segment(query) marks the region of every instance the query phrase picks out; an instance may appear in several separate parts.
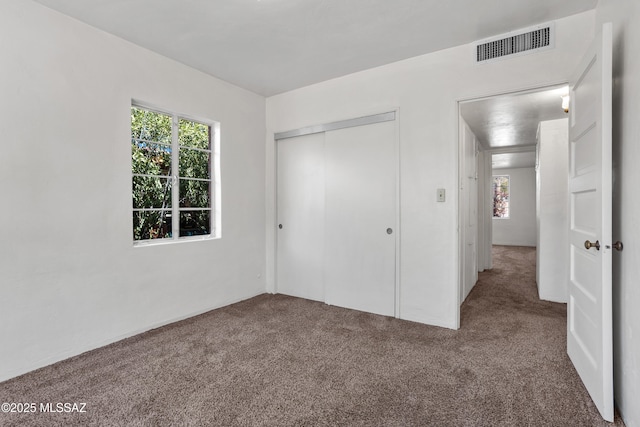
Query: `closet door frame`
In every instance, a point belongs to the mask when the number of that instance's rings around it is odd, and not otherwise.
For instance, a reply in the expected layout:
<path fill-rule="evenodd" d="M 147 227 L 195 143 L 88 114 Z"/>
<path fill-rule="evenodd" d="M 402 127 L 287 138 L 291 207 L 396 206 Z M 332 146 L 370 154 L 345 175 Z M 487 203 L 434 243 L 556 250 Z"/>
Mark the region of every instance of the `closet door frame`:
<path fill-rule="evenodd" d="M 393 161 L 395 172 L 395 223 L 393 227 L 393 233 L 395 237 L 395 287 L 394 317 L 401 318 L 400 300 L 401 284 L 401 273 L 400 269 L 401 245 L 400 204 L 401 200 L 400 183 L 400 140 L 399 136 L 400 126 L 400 119 L 399 108 L 390 108 L 381 113 L 364 115 L 353 118 L 304 127 L 286 131 L 274 133 L 275 153 L 275 177 L 274 193 L 275 210 L 272 224 L 274 240 L 273 276 L 275 293 L 278 293 L 278 273 L 277 269 L 278 263 L 278 207 L 277 203 L 278 197 L 278 184 L 277 180 L 278 172 L 278 142 L 285 139 L 318 133 L 324 133 L 329 131 L 390 121 L 395 123 L 395 133 L 393 142 L 395 157 Z"/>

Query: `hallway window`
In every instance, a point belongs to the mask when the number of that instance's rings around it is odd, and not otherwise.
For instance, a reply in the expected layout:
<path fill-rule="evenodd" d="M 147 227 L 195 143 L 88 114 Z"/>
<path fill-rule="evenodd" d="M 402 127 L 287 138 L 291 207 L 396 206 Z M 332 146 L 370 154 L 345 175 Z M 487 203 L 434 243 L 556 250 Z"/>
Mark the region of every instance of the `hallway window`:
<path fill-rule="evenodd" d="M 502 218 L 504 219 L 509 218 L 509 202 L 510 198 L 509 175 L 497 175 L 493 177 L 493 218 Z"/>

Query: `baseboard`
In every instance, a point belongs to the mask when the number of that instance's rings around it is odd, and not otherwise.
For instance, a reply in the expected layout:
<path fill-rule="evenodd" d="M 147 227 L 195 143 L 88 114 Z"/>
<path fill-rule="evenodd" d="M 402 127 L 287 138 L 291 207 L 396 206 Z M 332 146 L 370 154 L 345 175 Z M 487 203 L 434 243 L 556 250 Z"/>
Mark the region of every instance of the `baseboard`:
<path fill-rule="evenodd" d="M 443 328 L 457 330 L 458 328 L 454 321 L 454 323 L 442 321 L 442 319 L 438 319 L 426 316 L 407 315 L 406 313 L 402 313 L 400 317 L 401 320 L 405 320 L 423 324 L 431 326 L 441 327 Z"/>
<path fill-rule="evenodd" d="M 183 315 L 159 321 L 147 326 L 133 330 L 105 340 L 99 341 L 77 349 L 72 349 L 40 360 L 35 364 L 25 369 L 10 371 L 0 376 L 0 383 L 11 379 L 65 360 L 97 349 L 136 335 L 177 322 L 209 312 L 220 308 L 256 297 L 265 293 L 264 290 L 260 292 L 243 297 L 226 300 L 216 305 Z"/>

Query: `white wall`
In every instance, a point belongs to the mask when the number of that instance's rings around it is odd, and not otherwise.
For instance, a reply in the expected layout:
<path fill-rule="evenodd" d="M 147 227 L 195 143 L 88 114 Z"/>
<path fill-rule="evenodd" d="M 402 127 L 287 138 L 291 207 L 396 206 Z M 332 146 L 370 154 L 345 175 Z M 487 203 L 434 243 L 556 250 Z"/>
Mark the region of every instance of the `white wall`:
<path fill-rule="evenodd" d="M 493 175 L 508 175 L 510 178 L 510 189 L 509 218 L 493 218 L 493 244 L 498 245 L 523 246 L 536 246 L 536 183 L 535 168 L 529 168 L 501 169 L 493 169 Z"/>
<path fill-rule="evenodd" d="M 463 303 L 475 285 L 478 279 L 478 253 L 479 229 L 478 224 L 479 214 L 478 191 L 479 187 L 478 174 L 478 149 L 479 143 L 476 136 L 461 116 L 459 135 L 461 145 L 459 149 L 461 154 L 459 164 L 460 174 L 459 178 L 460 186 L 460 213 L 459 217 L 461 233 L 460 238 L 460 255 L 461 263 L 465 267 L 461 269 L 460 292 L 460 303 Z"/>
<path fill-rule="evenodd" d="M 479 272 L 492 268 L 492 251 L 493 229 L 493 200 L 492 177 L 492 154 L 488 151 L 480 151 L 478 154 L 478 268 Z"/>
<path fill-rule="evenodd" d="M 614 38 L 614 59 L 613 142 L 614 184 L 613 193 L 613 240 L 621 240 L 625 244 L 623 252 L 613 252 L 613 287 L 615 400 L 627 427 L 640 427 L 640 421 L 640 294 L 640 192 L 638 188 L 640 181 L 640 119 L 640 105 L 637 98 L 640 93 L 640 25 L 640 2 L 626 0 L 600 0 L 596 12 L 598 28 L 605 22 L 613 22 Z"/>
<path fill-rule="evenodd" d="M 400 316 L 405 319 L 454 328 L 459 324 L 459 301 L 458 214 L 457 204 L 458 196 L 458 112 L 457 101 L 565 82 L 585 49 L 593 31 L 594 13 L 588 12 L 557 21 L 556 49 L 480 65 L 473 63 L 473 46 L 464 45 L 357 73 L 272 97 L 267 99 L 267 242 L 268 290 L 277 291 L 273 273 L 275 238 L 275 154 L 273 136 L 275 132 L 387 111 L 399 106 L 400 134 L 400 187 L 401 215 Z M 436 203 L 437 188 L 447 189 L 447 203 Z"/>
<path fill-rule="evenodd" d="M 165 323 L 259 294 L 265 291 L 264 186 L 265 99 L 208 76 L 64 16 L 31 1 L 3 0 L 0 4 L 0 128 L 1 142 L 0 171 L 2 206 L 0 213 L 0 290 L 0 381 Z M 222 238 L 217 240 L 133 248 L 132 239 L 130 133 L 130 107 L 132 98 L 191 115 L 221 122 L 222 180 Z"/>
<path fill-rule="evenodd" d="M 545 300 L 566 303 L 568 290 L 569 241 L 568 230 L 568 185 L 569 167 L 568 118 L 540 122 L 538 129 L 536 180 L 536 221 L 537 225 L 536 278 L 540 298 Z"/>

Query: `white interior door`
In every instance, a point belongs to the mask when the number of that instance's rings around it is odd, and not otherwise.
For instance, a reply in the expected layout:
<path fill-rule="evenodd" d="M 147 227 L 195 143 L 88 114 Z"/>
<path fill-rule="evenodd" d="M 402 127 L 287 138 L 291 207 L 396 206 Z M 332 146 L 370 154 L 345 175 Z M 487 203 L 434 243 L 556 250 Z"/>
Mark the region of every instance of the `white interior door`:
<path fill-rule="evenodd" d="M 277 142 L 277 216 L 278 220 L 276 269 L 277 279 L 277 289 L 279 293 L 315 300 L 324 301 L 323 269 L 324 265 L 325 160 L 324 149 L 324 133 L 318 133 L 281 140 Z"/>
<path fill-rule="evenodd" d="M 612 328 L 612 263 L 611 188 L 612 184 L 611 163 L 612 33 L 611 24 L 605 24 L 601 35 L 597 37 L 572 79 L 569 166 L 570 219 L 569 223 L 570 253 L 570 269 L 568 315 L 568 353 L 581 378 L 604 419 L 612 422 L 614 417 L 613 396 Z"/>
<path fill-rule="evenodd" d="M 327 132 L 325 136 L 326 171 L 325 264 L 325 284 L 326 300 L 328 304 L 390 316 L 395 315 L 396 215 L 396 187 L 395 120 Z"/>

